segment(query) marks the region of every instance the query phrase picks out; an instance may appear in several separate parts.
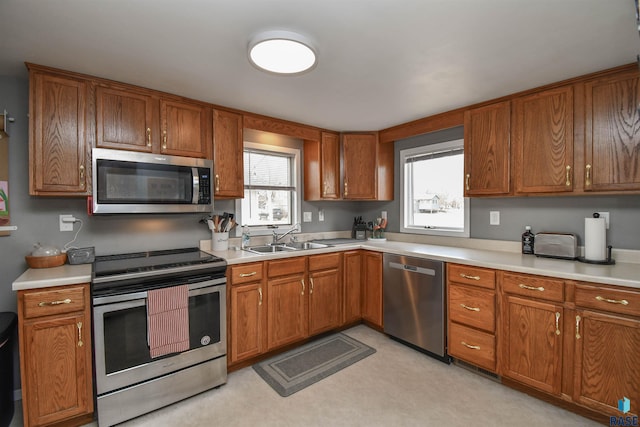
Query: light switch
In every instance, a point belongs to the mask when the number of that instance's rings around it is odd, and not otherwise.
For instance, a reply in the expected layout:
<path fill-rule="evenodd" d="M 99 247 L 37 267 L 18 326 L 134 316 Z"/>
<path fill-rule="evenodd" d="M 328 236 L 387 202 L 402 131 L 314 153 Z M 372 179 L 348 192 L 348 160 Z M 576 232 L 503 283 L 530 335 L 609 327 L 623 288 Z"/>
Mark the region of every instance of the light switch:
<path fill-rule="evenodd" d="M 312 220 L 312 212 L 303 212 L 303 222 L 311 222 Z"/>
<path fill-rule="evenodd" d="M 322 222 L 324 221 L 324 210 L 320 209 L 322 210 L 319 210 L 318 215 L 318 219 L 321 223 Z"/>
<path fill-rule="evenodd" d="M 490 211 L 490 225 L 500 225 L 500 212 L 498 211 Z"/>

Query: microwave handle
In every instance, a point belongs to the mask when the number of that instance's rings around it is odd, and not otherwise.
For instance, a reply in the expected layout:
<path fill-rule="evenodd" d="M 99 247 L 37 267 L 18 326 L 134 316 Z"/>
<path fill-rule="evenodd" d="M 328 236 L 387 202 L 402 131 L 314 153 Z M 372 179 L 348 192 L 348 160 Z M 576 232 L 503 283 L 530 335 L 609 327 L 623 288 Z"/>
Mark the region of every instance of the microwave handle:
<path fill-rule="evenodd" d="M 199 200 L 200 191 L 199 172 L 198 168 L 192 168 L 192 204 L 198 204 Z"/>

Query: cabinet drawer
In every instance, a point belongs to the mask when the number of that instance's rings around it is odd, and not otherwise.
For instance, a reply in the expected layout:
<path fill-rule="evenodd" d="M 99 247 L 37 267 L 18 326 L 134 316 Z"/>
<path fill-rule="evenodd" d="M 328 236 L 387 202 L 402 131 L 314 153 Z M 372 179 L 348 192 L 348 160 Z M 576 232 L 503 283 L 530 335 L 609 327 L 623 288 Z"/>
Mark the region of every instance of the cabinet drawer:
<path fill-rule="evenodd" d="M 449 354 L 454 357 L 457 357 L 468 362 L 491 371 L 495 372 L 496 359 L 495 354 L 495 339 L 494 335 L 478 331 L 470 328 L 455 324 L 451 324 L 449 331 Z"/>
<path fill-rule="evenodd" d="M 605 311 L 636 316 L 640 316 L 640 292 L 636 292 L 612 288 L 577 284 L 575 291 L 575 302 L 576 306 L 590 308 Z"/>
<path fill-rule="evenodd" d="M 85 307 L 85 296 L 88 291 L 88 285 L 76 286 L 43 290 L 27 291 L 21 291 L 23 298 L 23 318 L 29 318 L 46 316 L 79 311 L 83 311 Z"/>
<path fill-rule="evenodd" d="M 263 276 L 263 263 L 261 262 L 248 264 L 236 265 L 229 267 L 229 274 L 228 278 L 232 285 L 241 284 L 249 282 L 260 281 Z"/>
<path fill-rule="evenodd" d="M 564 298 L 564 282 L 560 280 L 549 279 L 536 276 L 505 273 L 503 277 L 503 291 L 508 293 L 527 296 L 547 300 L 559 302 L 563 302 Z"/>
<path fill-rule="evenodd" d="M 304 273 L 306 269 L 306 257 L 302 256 L 303 257 L 297 257 L 274 261 L 269 261 L 267 265 L 268 277 L 274 277 L 287 275 L 299 273 Z"/>
<path fill-rule="evenodd" d="M 448 274 L 447 276 L 449 281 L 477 286 L 491 289 L 495 289 L 495 271 L 490 269 L 453 264 L 447 264 L 448 268 L 447 270 Z"/>
<path fill-rule="evenodd" d="M 325 269 L 338 268 L 340 263 L 340 253 L 332 253 L 328 254 L 316 255 L 309 256 L 309 270 L 312 271 L 321 270 Z"/>
<path fill-rule="evenodd" d="M 491 333 L 495 332 L 495 293 L 492 291 L 454 284 L 449 284 L 449 317 L 451 321 L 481 329 Z"/>

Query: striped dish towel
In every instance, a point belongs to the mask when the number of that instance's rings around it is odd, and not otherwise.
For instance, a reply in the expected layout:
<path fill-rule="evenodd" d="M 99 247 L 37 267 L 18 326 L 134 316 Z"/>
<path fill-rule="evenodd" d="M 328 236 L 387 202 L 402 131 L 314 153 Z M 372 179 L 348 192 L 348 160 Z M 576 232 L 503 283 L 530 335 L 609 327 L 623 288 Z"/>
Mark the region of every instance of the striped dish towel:
<path fill-rule="evenodd" d="M 150 349 L 150 356 L 153 358 L 172 353 L 189 350 L 189 324 L 188 301 L 188 285 L 182 285 L 173 287 L 147 291 L 148 341 Z"/>

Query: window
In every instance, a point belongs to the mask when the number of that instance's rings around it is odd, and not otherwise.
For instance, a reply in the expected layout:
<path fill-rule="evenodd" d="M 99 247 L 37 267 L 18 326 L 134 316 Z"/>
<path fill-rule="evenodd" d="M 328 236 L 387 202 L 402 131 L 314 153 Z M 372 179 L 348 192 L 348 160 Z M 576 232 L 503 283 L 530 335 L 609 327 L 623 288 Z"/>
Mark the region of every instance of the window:
<path fill-rule="evenodd" d="M 401 232 L 464 237 L 469 237 L 469 204 L 463 193 L 464 161 L 463 139 L 436 144 L 423 146 L 400 151 L 401 189 L 402 196 L 401 205 Z"/>
<path fill-rule="evenodd" d="M 297 186 L 300 181 L 299 174 L 299 154 L 301 150 L 246 142 L 244 146 L 244 199 L 236 201 L 236 212 L 239 224 L 250 226 L 252 235 L 270 234 L 269 227 L 278 226 L 289 226 L 298 222 L 300 207 L 299 192 Z"/>

